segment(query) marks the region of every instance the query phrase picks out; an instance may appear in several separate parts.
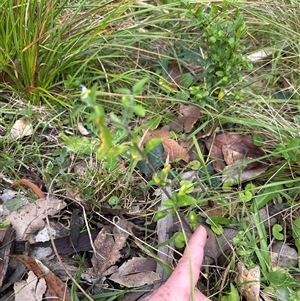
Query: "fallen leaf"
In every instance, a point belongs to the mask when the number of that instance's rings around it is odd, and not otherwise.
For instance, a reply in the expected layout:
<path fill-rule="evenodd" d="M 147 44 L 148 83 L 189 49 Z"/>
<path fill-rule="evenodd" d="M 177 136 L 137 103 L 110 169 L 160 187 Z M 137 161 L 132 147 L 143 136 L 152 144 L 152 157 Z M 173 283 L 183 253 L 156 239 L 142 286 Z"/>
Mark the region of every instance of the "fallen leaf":
<path fill-rule="evenodd" d="M 215 264 L 217 264 L 219 255 L 222 253 L 220 250 L 216 237 L 216 235 L 210 228 L 209 226 L 203 225 L 206 229 L 207 233 L 207 238 L 204 249 L 204 255 L 213 259 Z"/>
<path fill-rule="evenodd" d="M 45 294 L 45 296 L 54 301 L 60 301 L 62 300 L 67 301 L 71 301 L 70 293 L 68 289 L 66 284 L 63 282 L 56 276 L 46 267 L 39 261 L 28 256 L 24 255 L 11 255 L 11 257 L 15 258 L 21 262 L 31 271 L 39 278 L 44 278 L 46 282 L 47 288 Z M 28 301 L 28 298 L 24 299 Z"/>
<path fill-rule="evenodd" d="M 28 240 L 34 243 L 32 235 L 35 233 L 43 227 L 45 223 L 44 220 L 47 215 L 51 216 L 57 213 L 67 205 L 64 201 L 57 199 L 47 200 L 43 199 L 39 199 L 35 202 L 26 204 L 20 208 L 16 211 L 11 212 L 5 219 L 10 221 L 16 231 L 16 240 Z"/>
<path fill-rule="evenodd" d="M 218 260 L 221 255 L 231 248 L 231 242 L 238 232 L 236 229 L 228 228 L 224 228 L 223 234 L 218 236 L 206 225 L 202 224 L 206 228 L 207 234 L 207 240 L 204 249 L 204 255 L 213 259 L 215 264 L 218 264 Z"/>
<path fill-rule="evenodd" d="M 180 144 L 173 139 L 172 139 L 169 132 L 168 131 L 160 130 L 156 130 L 152 131 L 147 131 L 144 137 L 143 143 L 145 144 L 146 143 L 150 140 L 154 138 L 162 138 L 162 142 L 164 149 L 164 156 L 166 159 L 169 155 L 169 161 L 174 161 L 178 159 L 181 159 L 187 163 L 189 160 L 189 155 L 186 149 L 179 145 Z"/>
<path fill-rule="evenodd" d="M 268 168 L 267 164 L 262 163 L 262 165 L 253 169 L 247 169 L 247 165 L 246 167 L 241 167 L 247 162 L 243 161 L 237 161 L 236 164 L 229 165 L 224 168 L 224 171 L 222 177 L 222 182 L 230 181 L 231 182 L 237 184 L 257 177 L 264 172 Z"/>
<path fill-rule="evenodd" d="M 172 84 L 176 84 L 175 87 L 181 84 L 183 74 L 187 74 L 190 72 L 186 67 L 182 66 L 180 66 L 178 62 L 171 62 L 168 64 L 167 73 L 167 80 Z"/>
<path fill-rule="evenodd" d="M 227 181 L 229 180 L 236 183 L 256 177 L 267 169 L 267 164 L 262 161 L 254 161 L 252 160 L 263 156 L 264 152 L 254 144 L 252 139 L 240 134 L 228 132 L 228 133 L 225 132 L 205 141 L 206 147 L 210 151 L 210 155 L 213 161 L 214 170 L 218 171 L 227 170 L 223 177 L 223 181 Z"/>
<path fill-rule="evenodd" d="M 126 287 L 137 287 L 142 286 L 148 284 L 152 284 L 160 279 L 159 275 L 153 271 L 156 269 L 156 261 L 152 258 L 134 257 L 123 264 L 122 264 L 118 271 L 112 275 L 109 279 Z"/>
<path fill-rule="evenodd" d="M 33 132 L 33 128 L 31 123 L 29 119 L 25 117 L 22 117 L 15 122 L 11 129 L 11 133 L 10 131 L 12 137 L 17 140 L 26 136 L 31 136 Z"/>
<path fill-rule="evenodd" d="M 183 130 L 187 133 L 191 132 L 195 123 L 197 122 L 201 115 L 201 110 L 197 107 L 192 105 L 188 105 L 180 104 L 180 109 L 179 111 L 182 116 L 181 116 L 174 120 L 169 124 L 169 129 L 175 132 L 179 132 Z"/>
<path fill-rule="evenodd" d="M 121 255 L 120 250 L 124 247 L 129 234 L 128 234 L 120 229 L 121 228 L 126 230 L 128 226 L 128 222 L 124 220 L 120 220 L 114 227 L 112 232 L 110 226 L 104 226 L 97 236 L 94 242 L 94 246 L 96 251 L 93 255 L 91 260 L 95 273 L 99 276 L 104 276 L 104 272 L 107 272 L 105 275 L 109 275 L 108 274 L 107 269 L 111 267 L 120 259 Z"/>
<path fill-rule="evenodd" d="M 14 283 L 15 301 L 21 301 L 28 300 L 37 301 L 41 301 L 45 292 L 46 292 L 47 287 L 46 282 L 44 278 L 39 279 L 32 271 L 28 271 L 28 277 L 25 281 L 21 280 Z"/>
<path fill-rule="evenodd" d="M 236 281 L 238 285 L 241 285 L 241 294 L 245 297 L 247 301 L 259 301 L 260 299 L 259 295 L 260 293 L 260 270 L 258 266 L 255 267 L 249 270 L 246 268 L 243 262 L 239 262 L 238 265 L 238 273 Z"/>

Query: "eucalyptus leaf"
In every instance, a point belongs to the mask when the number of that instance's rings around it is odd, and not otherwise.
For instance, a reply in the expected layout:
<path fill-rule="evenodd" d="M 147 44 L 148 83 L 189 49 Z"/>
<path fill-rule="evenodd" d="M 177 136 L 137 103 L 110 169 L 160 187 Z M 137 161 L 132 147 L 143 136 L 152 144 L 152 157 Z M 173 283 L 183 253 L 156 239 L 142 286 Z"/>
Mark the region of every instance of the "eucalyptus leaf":
<path fill-rule="evenodd" d="M 20 208 L 23 204 L 23 201 L 19 198 L 15 198 L 11 199 L 5 202 L 5 207 L 10 211 L 15 211 Z"/>

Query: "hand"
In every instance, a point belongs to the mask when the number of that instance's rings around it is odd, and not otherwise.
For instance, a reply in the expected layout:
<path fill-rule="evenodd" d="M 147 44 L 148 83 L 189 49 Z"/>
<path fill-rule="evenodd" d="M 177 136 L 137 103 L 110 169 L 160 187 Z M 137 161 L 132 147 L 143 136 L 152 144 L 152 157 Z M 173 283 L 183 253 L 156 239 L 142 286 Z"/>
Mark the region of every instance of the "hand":
<path fill-rule="evenodd" d="M 199 301 L 211 301 L 198 290 L 194 288 L 199 278 L 199 274 L 202 263 L 204 251 L 204 247 L 207 235 L 204 227 L 200 226 L 192 236 L 187 246 L 181 259 L 180 259 L 176 268 L 165 284 L 155 291 L 150 295 L 140 301 L 188 301 L 192 300 Z M 194 290 L 194 299 L 192 299 L 192 290 Z"/>

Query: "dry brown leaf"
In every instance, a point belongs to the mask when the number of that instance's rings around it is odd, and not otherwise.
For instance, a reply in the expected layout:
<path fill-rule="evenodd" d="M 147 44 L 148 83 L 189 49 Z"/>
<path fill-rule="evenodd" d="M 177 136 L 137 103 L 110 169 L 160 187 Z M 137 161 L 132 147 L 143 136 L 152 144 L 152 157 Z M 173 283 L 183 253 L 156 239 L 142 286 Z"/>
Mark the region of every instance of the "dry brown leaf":
<path fill-rule="evenodd" d="M 46 291 L 47 287 L 46 282 L 44 278 L 39 279 L 32 271 L 28 271 L 28 277 L 25 281 L 21 280 L 18 281 L 14 283 L 15 301 L 22 301 L 26 300 L 37 301 L 41 301 Z"/>
<path fill-rule="evenodd" d="M 195 123 L 197 122 L 201 115 L 201 110 L 197 107 L 192 105 L 188 105 L 180 104 L 180 111 L 179 111 L 182 116 L 181 116 L 174 120 L 169 124 L 169 129 L 175 132 L 179 132 L 183 130 L 187 133 L 191 132 Z"/>
<path fill-rule="evenodd" d="M 238 134 L 229 132 L 221 134 L 209 139 L 205 142 L 206 146 L 210 152 L 211 157 L 213 160 L 213 166 L 216 171 L 227 170 L 223 177 L 223 181 L 229 180 L 236 183 L 256 177 L 267 169 L 267 164 L 262 161 L 249 162 L 257 158 L 261 157 L 265 154 L 261 149 L 255 146 L 252 139 L 240 134 Z"/>
<path fill-rule="evenodd" d="M 254 144 L 252 139 L 243 135 L 235 133 L 229 132 L 225 132 L 207 140 L 205 143 L 208 149 L 211 153 L 211 157 L 219 160 L 219 162 L 223 162 L 223 164 L 214 164 L 215 171 L 219 171 L 224 169 L 225 165 L 231 165 L 235 163 L 239 160 L 246 160 L 258 158 L 263 156 L 264 152 L 256 146 Z M 250 169 L 255 168 L 260 162 L 255 162 L 250 164 L 247 168 Z"/>
<path fill-rule="evenodd" d="M 21 262 L 39 278 L 44 278 L 46 282 L 47 288 L 45 294 L 45 296 L 54 301 L 71 301 L 70 293 L 66 284 L 63 282 L 56 276 L 46 267 L 39 261 L 25 255 L 12 255 L 11 257 L 15 258 Z"/>
<path fill-rule="evenodd" d="M 207 234 L 207 240 L 204 249 L 204 255 L 213 259 L 216 265 L 218 262 L 218 260 L 221 255 L 231 248 L 231 244 L 233 239 L 236 235 L 238 231 L 234 229 L 230 228 L 224 228 L 224 231 L 222 235 L 217 236 L 211 229 L 211 228 L 204 224 L 201 225 L 206 228 Z"/>
<path fill-rule="evenodd" d="M 147 143 L 150 140 L 154 138 L 162 138 L 162 142 L 164 149 L 165 153 L 164 154 L 165 158 L 169 156 L 169 161 L 174 161 L 178 159 L 181 159 L 187 163 L 188 161 L 189 163 L 189 155 L 186 149 L 179 145 L 180 144 L 173 139 L 172 139 L 169 132 L 168 131 L 160 130 L 156 130 L 152 131 L 149 131 L 145 134 L 144 138 L 143 143 Z"/>
<path fill-rule="evenodd" d="M 30 242 L 34 242 L 32 236 L 35 233 L 43 227 L 45 223 L 44 220 L 47 215 L 51 216 L 57 213 L 67 205 L 64 201 L 57 199 L 48 200 L 46 199 L 39 199 L 33 203 L 29 203 L 23 206 L 16 211 L 12 212 L 5 218 L 10 221 L 16 231 L 16 240 L 24 240 L 28 239 Z"/>
<path fill-rule="evenodd" d="M 260 295 L 259 297 L 260 291 L 260 270 L 258 266 L 255 267 L 249 270 L 246 268 L 243 262 L 239 262 L 238 267 L 237 284 L 242 286 L 241 287 L 241 294 L 245 297 L 247 301 L 259 301 L 260 299 Z"/>
<path fill-rule="evenodd" d="M 117 224 L 111 232 L 111 227 L 107 226 L 104 226 L 97 236 L 94 242 L 94 246 L 96 250 L 96 255 L 94 252 L 92 259 L 91 258 L 92 263 L 95 273 L 99 276 L 103 276 L 105 271 L 106 271 L 116 263 L 120 259 L 121 255 L 120 251 L 124 246 L 129 235 L 120 229 L 121 228 L 126 230 L 128 227 L 128 222 L 124 220 L 120 220 Z M 104 275 L 108 275 L 108 271 L 107 273 Z"/>
<path fill-rule="evenodd" d="M 124 263 L 119 269 L 118 272 L 113 274 L 109 279 L 126 287 L 137 287 L 142 286 L 146 284 L 152 284 L 160 279 L 159 275 L 153 271 L 156 269 L 156 262 L 153 258 L 133 257 L 133 258 Z"/>
<path fill-rule="evenodd" d="M 170 83 L 171 84 L 176 84 L 175 87 L 180 85 L 182 79 L 182 75 L 190 72 L 186 67 L 182 66 L 180 66 L 178 62 L 171 62 L 168 64 L 167 73 L 167 79 Z"/>

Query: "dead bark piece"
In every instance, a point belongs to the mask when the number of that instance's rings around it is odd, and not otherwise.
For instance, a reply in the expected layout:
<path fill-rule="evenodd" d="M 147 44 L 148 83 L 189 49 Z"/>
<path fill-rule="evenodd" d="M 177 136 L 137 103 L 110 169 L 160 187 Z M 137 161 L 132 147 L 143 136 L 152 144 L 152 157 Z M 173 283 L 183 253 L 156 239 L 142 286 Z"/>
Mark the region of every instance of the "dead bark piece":
<path fill-rule="evenodd" d="M 9 260 L 9 256 L 11 252 L 14 239 L 15 239 L 15 230 L 11 228 L 13 227 L 10 225 L 5 229 L 5 234 L 3 240 L 0 244 L 0 289 L 2 286 L 3 282 L 8 266 Z"/>
<path fill-rule="evenodd" d="M 77 242 L 77 246 L 75 247 L 71 243 L 72 240 L 70 236 L 67 236 L 54 239 L 54 243 L 58 253 L 66 255 L 71 255 L 75 253 L 92 250 L 91 244 L 95 239 L 99 233 L 100 229 L 95 229 L 90 231 L 91 233 L 91 240 L 87 231 L 80 233 Z M 43 248 L 52 247 L 51 241 L 47 241 L 43 242 L 39 242 L 30 244 L 30 250 L 37 248 Z M 19 253 L 24 251 L 25 247 L 26 241 L 17 241 L 14 249 L 14 253 Z"/>
<path fill-rule="evenodd" d="M 169 229 L 171 229 L 173 224 L 173 220 L 172 213 L 168 211 L 168 214 L 163 218 L 158 220 L 157 225 L 158 244 L 163 243 L 170 239 L 171 234 L 169 233 Z M 157 257 L 163 262 L 170 266 L 171 266 L 172 262 L 173 254 L 172 248 L 166 245 L 165 245 L 158 248 Z M 170 195 L 172 195 L 171 187 L 165 187 L 163 191 L 162 189 L 157 190 L 161 196 L 161 202 L 168 200 Z M 157 264 L 156 272 L 164 283 L 167 280 L 169 276 L 165 269 L 159 264 Z M 161 205 L 158 210 L 164 210 L 165 208 Z M 173 242 L 170 246 L 173 247 Z"/>

